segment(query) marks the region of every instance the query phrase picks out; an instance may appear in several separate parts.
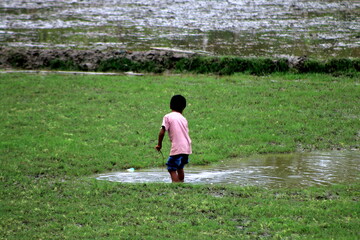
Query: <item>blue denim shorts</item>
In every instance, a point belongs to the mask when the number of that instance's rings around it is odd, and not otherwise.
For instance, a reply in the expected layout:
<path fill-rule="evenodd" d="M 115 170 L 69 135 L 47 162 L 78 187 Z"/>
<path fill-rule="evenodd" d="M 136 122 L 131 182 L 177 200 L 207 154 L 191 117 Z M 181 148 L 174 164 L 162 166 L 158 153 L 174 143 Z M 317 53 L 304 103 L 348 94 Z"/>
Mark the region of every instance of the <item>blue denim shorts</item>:
<path fill-rule="evenodd" d="M 189 161 L 189 155 L 185 154 L 182 154 L 178 155 L 174 155 L 169 157 L 167 163 L 166 163 L 168 171 L 176 171 L 179 169 L 183 169 L 186 163 L 187 164 Z"/>

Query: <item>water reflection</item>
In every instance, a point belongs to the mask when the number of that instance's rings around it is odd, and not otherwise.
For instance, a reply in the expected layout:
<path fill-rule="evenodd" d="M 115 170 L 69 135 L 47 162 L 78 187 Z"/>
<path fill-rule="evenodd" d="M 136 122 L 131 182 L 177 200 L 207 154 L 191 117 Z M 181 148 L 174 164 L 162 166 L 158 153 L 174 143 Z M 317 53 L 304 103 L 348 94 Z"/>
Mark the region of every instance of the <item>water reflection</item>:
<path fill-rule="evenodd" d="M 243 186 L 251 185 L 267 187 L 302 187 L 318 185 L 326 185 L 340 183 L 346 184 L 360 180 L 360 152 L 356 151 L 342 151 L 340 152 L 329 152 L 301 153 L 269 155 L 262 155 L 244 159 L 235 159 L 230 161 L 226 161 L 219 164 L 206 166 L 191 166 L 186 169 L 186 182 L 197 184 L 235 184 Z M 161 182 L 171 182 L 166 169 L 151 169 L 147 170 L 136 171 L 132 173 L 128 172 L 119 172 L 99 175 L 96 179 L 119 182 L 134 183 Z"/>

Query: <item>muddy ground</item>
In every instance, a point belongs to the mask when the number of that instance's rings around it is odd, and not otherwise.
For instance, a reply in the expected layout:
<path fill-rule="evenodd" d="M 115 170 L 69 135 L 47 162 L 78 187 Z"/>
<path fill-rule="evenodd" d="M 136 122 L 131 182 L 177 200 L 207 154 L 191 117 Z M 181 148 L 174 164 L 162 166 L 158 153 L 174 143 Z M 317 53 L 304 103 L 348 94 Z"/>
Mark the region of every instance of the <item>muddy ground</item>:
<path fill-rule="evenodd" d="M 348 0 L 245 0 L 241 1 L 231 0 L 117 0 L 108 1 L 88 0 L 63 0 L 51 1 L 29 0 L 1 0 L 0 5 L 0 46 L 7 47 L 54 49 L 118 50 L 146 51 L 152 47 L 165 47 L 206 51 L 216 55 L 246 57 L 307 56 L 318 59 L 360 57 L 360 1 Z"/>
<path fill-rule="evenodd" d="M 96 69 L 101 61 L 113 58 L 125 58 L 137 62 L 153 61 L 161 65 L 166 60 L 175 61 L 175 62 L 183 58 L 188 58 L 197 55 L 196 53 L 188 52 L 181 52 L 161 50 L 137 51 L 126 51 L 122 50 L 118 51 L 114 50 L 110 51 L 90 50 L 54 49 L 36 49 L 8 48 L 2 47 L 0 50 L 0 68 L 4 69 L 13 67 L 25 69 L 40 69 L 46 67 L 53 60 L 71 61 L 86 71 L 92 71 Z"/>
<path fill-rule="evenodd" d="M 117 50 L 108 51 L 92 50 L 54 49 L 14 48 L 0 47 L 0 69 L 17 68 L 30 70 L 47 68 L 52 60 L 70 61 L 79 66 L 83 71 L 92 71 L 96 70 L 101 62 L 108 59 L 117 58 L 125 58 L 135 62 L 141 62 L 152 61 L 159 65 L 163 65 L 171 63 L 175 63 L 180 60 L 186 58 L 191 58 L 203 54 L 189 51 L 177 51 L 173 49 L 153 49 L 146 51 L 131 51 Z M 304 57 L 289 57 L 287 60 L 290 68 L 298 68 L 303 63 Z"/>

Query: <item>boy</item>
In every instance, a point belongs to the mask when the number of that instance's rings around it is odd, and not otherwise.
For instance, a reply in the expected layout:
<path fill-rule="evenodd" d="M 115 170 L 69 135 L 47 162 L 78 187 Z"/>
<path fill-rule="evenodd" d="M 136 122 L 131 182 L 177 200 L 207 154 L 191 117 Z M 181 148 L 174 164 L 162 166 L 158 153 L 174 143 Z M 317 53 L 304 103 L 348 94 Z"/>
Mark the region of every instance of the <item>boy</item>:
<path fill-rule="evenodd" d="M 166 164 L 169 173 L 171 177 L 172 182 L 184 182 L 184 167 L 188 162 L 188 156 L 192 153 L 191 142 L 189 135 L 188 123 L 185 117 L 183 117 L 182 113 L 186 106 L 186 99 L 180 95 L 176 95 L 171 98 L 170 105 L 171 113 L 165 115 L 163 119 L 162 126 L 160 130 L 158 140 L 158 145 L 154 148 L 158 151 L 160 151 L 162 147 L 162 142 L 167 130 L 171 144 L 171 148 L 170 155 Z"/>

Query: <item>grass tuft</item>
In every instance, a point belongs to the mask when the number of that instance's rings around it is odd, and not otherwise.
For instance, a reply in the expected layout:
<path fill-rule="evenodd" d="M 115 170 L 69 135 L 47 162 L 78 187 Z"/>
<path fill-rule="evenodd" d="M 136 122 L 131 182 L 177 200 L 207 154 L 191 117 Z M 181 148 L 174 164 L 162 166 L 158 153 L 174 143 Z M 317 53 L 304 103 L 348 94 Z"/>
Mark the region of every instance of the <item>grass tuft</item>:
<path fill-rule="evenodd" d="M 73 71 L 80 71 L 82 70 L 81 67 L 74 63 L 73 61 L 69 60 L 53 59 L 52 61 L 51 59 L 47 67 L 52 70 Z"/>
<path fill-rule="evenodd" d="M 161 73 L 164 71 L 164 67 L 152 61 L 148 61 L 140 62 L 132 61 L 126 58 L 110 58 L 112 59 L 108 59 L 101 62 L 96 70 L 96 71 L 103 72 L 113 71 L 128 72 L 126 71 L 142 72 Z"/>

